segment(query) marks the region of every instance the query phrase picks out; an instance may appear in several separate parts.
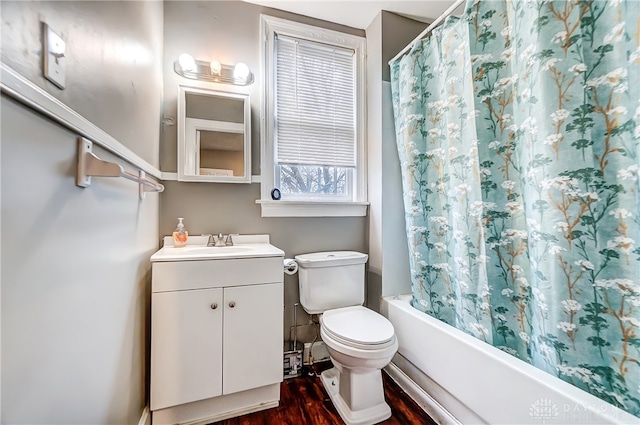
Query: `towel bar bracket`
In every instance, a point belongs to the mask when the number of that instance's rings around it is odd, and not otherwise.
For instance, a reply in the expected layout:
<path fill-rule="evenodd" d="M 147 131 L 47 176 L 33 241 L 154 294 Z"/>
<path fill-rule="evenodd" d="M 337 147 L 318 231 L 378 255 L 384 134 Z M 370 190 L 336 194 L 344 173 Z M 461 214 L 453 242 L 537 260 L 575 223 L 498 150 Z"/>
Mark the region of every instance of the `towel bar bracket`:
<path fill-rule="evenodd" d="M 78 159 L 76 181 L 76 185 L 83 188 L 87 187 L 91 185 L 91 175 L 87 175 L 87 158 L 86 154 L 88 153 L 92 154 L 92 142 L 84 138 L 80 137 L 78 139 Z"/>

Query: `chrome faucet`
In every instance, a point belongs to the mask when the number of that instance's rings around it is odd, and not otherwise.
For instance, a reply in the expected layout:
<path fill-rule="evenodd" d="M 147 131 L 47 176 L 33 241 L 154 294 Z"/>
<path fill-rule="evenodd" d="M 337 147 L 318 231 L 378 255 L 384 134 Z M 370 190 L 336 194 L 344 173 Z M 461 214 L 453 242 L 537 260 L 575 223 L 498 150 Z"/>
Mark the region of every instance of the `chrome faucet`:
<path fill-rule="evenodd" d="M 213 234 L 214 246 L 219 247 L 221 247 L 226 246 L 229 238 L 229 235 L 225 235 L 221 233 L 220 232 L 217 236 Z"/>
<path fill-rule="evenodd" d="M 219 233 L 218 235 L 208 234 L 202 234 L 202 236 L 208 236 L 207 246 L 212 247 L 216 247 L 233 246 L 233 240 L 231 234 L 225 234 Z"/>

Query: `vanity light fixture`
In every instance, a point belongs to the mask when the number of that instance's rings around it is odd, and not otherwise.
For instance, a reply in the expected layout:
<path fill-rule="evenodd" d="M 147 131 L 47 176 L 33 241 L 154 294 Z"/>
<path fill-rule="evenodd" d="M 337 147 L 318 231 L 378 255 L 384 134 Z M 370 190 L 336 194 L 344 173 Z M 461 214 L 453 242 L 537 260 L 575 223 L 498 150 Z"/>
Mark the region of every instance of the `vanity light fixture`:
<path fill-rule="evenodd" d="M 241 62 L 234 66 L 223 64 L 216 60 L 208 62 L 194 59 L 190 54 L 182 53 L 174 64 L 174 69 L 177 74 L 186 78 L 211 82 L 231 84 L 244 86 L 254 83 L 254 76 L 247 65 Z"/>

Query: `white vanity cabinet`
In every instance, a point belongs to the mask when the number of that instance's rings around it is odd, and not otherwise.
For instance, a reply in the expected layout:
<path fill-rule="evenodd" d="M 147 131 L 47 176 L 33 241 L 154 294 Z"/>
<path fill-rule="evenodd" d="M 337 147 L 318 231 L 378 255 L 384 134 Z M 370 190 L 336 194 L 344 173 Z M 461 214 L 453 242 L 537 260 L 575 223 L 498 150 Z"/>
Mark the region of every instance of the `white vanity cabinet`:
<path fill-rule="evenodd" d="M 151 313 L 151 378 L 150 403 L 154 424 L 172 424 L 199 421 L 205 423 L 277 406 L 279 401 L 279 385 L 283 378 L 283 252 L 274 247 L 279 255 L 259 258 L 214 258 L 205 260 L 165 261 L 153 261 Z"/>
<path fill-rule="evenodd" d="M 218 288 L 152 293 L 152 315 L 151 390 L 151 409 L 155 410 L 222 395 L 223 303 L 223 288 Z"/>
<path fill-rule="evenodd" d="M 223 331 L 223 355 L 224 361 L 222 366 L 223 394 L 229 394 L 283 381 L 283 319 L 283 283 L 274 283 L 260 285 L 225 288 L 224 293 L 225 313 Z"/>

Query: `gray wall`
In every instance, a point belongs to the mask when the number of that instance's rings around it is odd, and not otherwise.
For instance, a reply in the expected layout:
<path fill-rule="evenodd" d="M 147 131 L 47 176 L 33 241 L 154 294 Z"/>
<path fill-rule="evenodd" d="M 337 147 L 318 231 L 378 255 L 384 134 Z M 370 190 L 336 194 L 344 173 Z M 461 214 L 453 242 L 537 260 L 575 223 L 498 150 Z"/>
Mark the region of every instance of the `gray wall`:
<path fill-rule="evenodd" d="M 262 82 L 260 56 L 260 13 L 361 36 L 365 36 L 364 31 L 240 1 L 166 1 L 164 5 L 164 101 L 163 105 L 164 125 L 160 148 L 160 164 L 163 171 L 173 172 L 177 171 L 177 134 L 176 123 L 178 87 L 184 85 L 223 91 L 249 94 L 251 98 L 252 114 L 252 174 L 260 175 L 260 118 Z M 189 53 L 197 59 L 207 61 L 215 59 L 224 64 L 233 65 L 239 62 L 247 64 L 255 77 L 255 82 L 248 86 L 238 86 L 197 81 L 184 78 L 174 73 L 174 63 L 181 53 Z"/>
<path fill-rule="evenodd" d="M 160 200 L 160 235 L 169 235 L 176 227 L 176 217 L 184 217 L 187 230 L 192 234 L 215 233 L 270 234 L 272 244 L 285 251 L 285 257 L 290 258 L 298 254 L 317 251 L 350 250 L 367 252 L 366 239 L 366 219 L 360 217 L 338 218 L 260 218 L 260 205 L 254 203 L 260 196 L 260 187 L 256 184 L 221 184 L 165 182 L 165 190 Z M 293 276 L 285 276 L 285 337 L 288 341 L 289 329 L 293 322 L 293 304 L 299 301 L 297 274 Z M 298 320 L 299 325 L 309 323 L 309 318 L 300 306 Z M 300 329 L 301 340 L 310 341 L 314 336 L 308 329 Z"/>
<path fill-rule="evenodd" d="M 388 62 L 394 57 L 430 24 L 421 22 L 383 10 L 380 14 L 382 20 L 381 24 L 382 28 L 381 48 L 382 58 L 381 56 L 382 78 L 385 81 L 390 81 L 390 69 Z"/>
<path fill-rule="evenodd" d="M 161 148 L 161 164 L 163 171 L 176 171 L 176 116 L 178 85 L 182 84 L 224 91 L 246 93 L 251 96 L 252 114 L 252 167 L 254 176 L 260 172 L 260 101 L 262 82 L 260 62 L 260 40 L 259 33 L 261 13 L 363 36 L 363 31 L 247 3 L 235 1 L 197 2 L 182 1 L 165 3 L 164 44 L 164 130 Z M 366 218 L 261 218 L 260 207 L 255 202 L 260 196 L 260 186 L 256 184 L 227 184 L 167 182 L 166 189 L 161 198 L 160 213 L 160 235 L 169 235 L 174 230 L 177 216 L 185 217 L 185 224 L 190 233 L 270 233 L 272 243 L 285 251 L 287 258 L 302 253 L 327 250 L 355 250 L 367 253 L 366 232 Z M 224 64 L 246 63 L 255 74 L 256 81 L 248 87 L 199 82 L 182 78 L 173 71 L 173 63 L 184 51 L 201 60 L 217 59 Z M 293 304 L 299 300 L 297 276 L 285 276 L 285 338 L 288 339 L 292 318 Z M 308 323 L 309 318 L 300 308 L 299 324 Z M 313 338 L 308 329 L 302 329 L 301 337 L 308 340 Z"/>
<path fill-rule="evenodd" d="M 118 2 L 106 1 L 58 1 L 28 2 L 3 0 L 0 4 L 2 19 L 2 50 L 0 56 L 2 61 L 98 126 L 153 165 L 158 167 L 158 158 L 162 89 L 162 16 L 163 4 L 153 1 Z M 41 75 L 41 32 L 40 21 L 44 21 L 66 41 L 66 88 L 62 91 Z"/>
<path fill-rule="evenodd" d="M 388 62 L 394 56 L 428 25 L 386 11 L 382 11 L 367 29 L 368 145 L 369 166 L 368 171 L 368 188 L 370 205 L 368 241 L 370 256 L 370 267 L 368 275 L 368 304 L 378 311 L 381 296 L 402 294 L 410 292 L 410 273 L 402 196 L 401 174 L 396 146 Z"/>
<path fill-rule="evenodd" d="M 382 118 L 380 122 L 381 130 L 382 170 L 382 218 L 383 222 L 382 231 L 383 250 L 382 265 L 382 296 L 402 294 L 410 292 L 411 288 L 411 282 L 409 258 L 403 202 L 403 194 L 400 163 L 397 150 L 391 91 L 389 61 L 421 32 L 429 25 L 393 13 L 382 11 L 382 75 L 381 98 Z"/>
<path fill-rule="evenodd" d="M 379 13 L 371 24 L 366 28 L 367 44 L 367 121 L 368 199 L 370 203 L 368 219 L 368 232 L 369 266 L 367 283 L 368 287 L 368 304 L 378 312 L 382 293 L 382 193 L 382 186 L 383 170 L 381 122 L 382 118 L 382 94 L 379 88 L 382 81 L 382 13 Z"/>
<path fill-rule="evenodd" d="M 158 247 L 158 194 L 149 194 L 143 202 L 138 200 L 136 184 L 122 179 L 94 178 L 92 186 L 84 189 L 75 186 L 76 158 L 76 135 L 3 96 L 1 103 L 1 301 L 2 423 L 43 424 L 137 424 L 146 403 L 150 269 L 148 258 Z M 152 164 L 158 164 L 158 141 L 162 87 L 161 75 L 162 3 L 137 2 L 2 2 L 2 60 L 87 118 Z M 67 42 L 67 87 L 63 92 L 41 78 L 40 19 L 49 23 Z M 114 159 L 98 147 L 95 154 L 106 159 Z M 127 52 L 140 52 L 142 56 L 127 56 Z"/>

